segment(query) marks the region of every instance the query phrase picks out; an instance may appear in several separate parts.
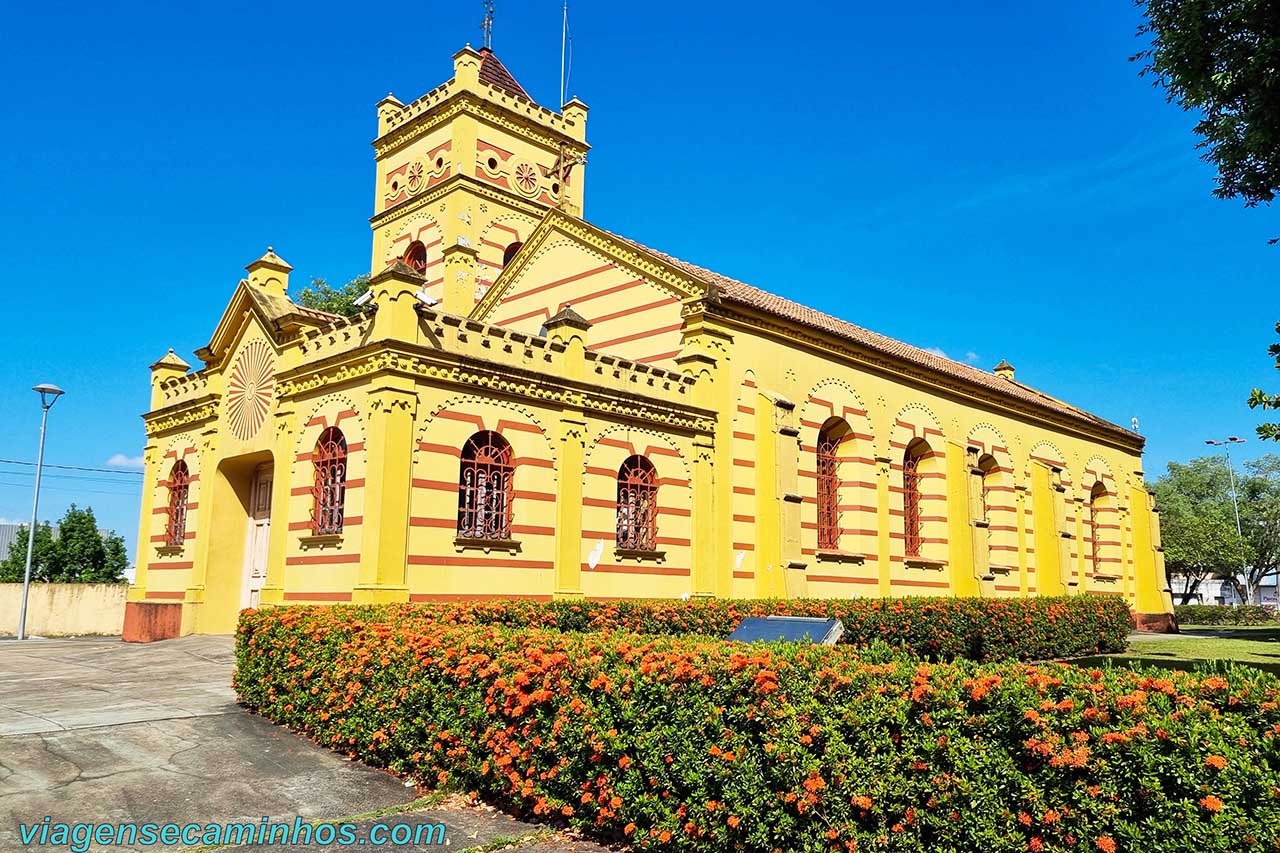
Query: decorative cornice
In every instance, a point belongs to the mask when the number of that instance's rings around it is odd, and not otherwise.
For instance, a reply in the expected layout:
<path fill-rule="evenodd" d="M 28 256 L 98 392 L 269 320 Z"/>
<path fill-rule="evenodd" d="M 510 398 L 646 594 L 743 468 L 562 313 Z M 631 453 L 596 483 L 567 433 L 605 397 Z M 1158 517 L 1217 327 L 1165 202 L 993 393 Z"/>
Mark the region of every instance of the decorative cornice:
<path fill-rule="evenodd" d="M 548 209 L 543 205 L 484 183 L 473 177 L 462 175 L 453 175 L 424 192 L 370 217 L 371 228 L 375 230 L 393 221 L 432 205 L 448 194 L 460 188 L 485 200 L 505 205 L 536 220 L 541 219 Z"/>
<path fill-rule="evenodd" d="M 277 375 L 277 394 L 282 398 L 305 396 L 333 386 L 364 380 L 380 375 L 399 375 L 467 389 L 483 389 L 512 399 L 536 401 L 557 406 L 580 406 L 587 411 L 663 426 L 688 433 L 712 433 L 716 420 L 713 412 L 682 403 L 643 394 L 614 391 L 595 383 L 570 381 L 550 373 L 523 369 L 507 364 L 482 361 L 471 356 L 383 341 L 332 359 L 301 366 Z M 693 383 L 686 378 L 672 375 L 672 381 L 678 381 L 681 393 Z M 601 369 L 612 364 L 610 360 L 597 361 Z"/>
<path fill-rule="evenodd" d="M 941 392 L 970 400 L 976 399 L 992 407 L 1025 419 L 1035 420 L 1131 452 L 1142 452 L 1142 439 L 1106 430 L 1083 418 L 1076 419 L 995 393 L 981 386 L 948 379 L 940 374 L 924 370 L 866 348 L 858 347 L 838 338 L 826 337 L 778 320 L 765 313 L 739 309 L 721 302 L 708 301 L 703 308 L 707 313 L 747 331 L 767 334 L 817 350 L 825 356 L 834 354 L 858 367 L 870 369 L 899 380 L 905 379 Z"/>
<path fill-rule="evenodd" d="M 210 395 L 206 397 L 163 408 L 143 415 L 145 431 L 148 438 L 158 437 L 170 432 L 186 428 L 212 420 L 218 416 L 220 396 Z"/>
<path fill-rule="evenodd" d="M 400 149 L 460 114 L 466 114 L 524 136 L 554 152 L 563 144 L 575 155 L 585 154 L 590 148 L 588 144 L 564 131 L 540 123 L 566 123 L 560 115 L 542 107 L 531 105 L 522 112 L 499 100 L 489 100 L 467 90 L 452 90 L 447 85 L 429 93 L 403 109 L 398 117 L 402 122 L 375 140 L 372 144 L 379 159 Z"/>

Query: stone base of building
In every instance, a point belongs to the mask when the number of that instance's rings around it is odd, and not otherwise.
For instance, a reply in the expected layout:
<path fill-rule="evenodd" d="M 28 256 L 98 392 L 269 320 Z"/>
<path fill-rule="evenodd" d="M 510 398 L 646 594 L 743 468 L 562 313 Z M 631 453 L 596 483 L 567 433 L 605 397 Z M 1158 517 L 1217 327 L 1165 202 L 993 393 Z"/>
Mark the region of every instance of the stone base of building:
<path fill-rule="evenodd" d="M 123 642 L 144 643 L 176 638 L 181 635 L 183 607 L 182 603 L 159 603 L 130 601 L 126 602 L 122 638 Z"/>
<path fill-rule="evenodd" d="M 1179 628 L 1175 616 L 1170 613 L 1153 613 L 1149 614 L 1135 613 L 1133 621 L 1135 630 L 1140 632 L 1153 633 L 1179 633 Z"/>

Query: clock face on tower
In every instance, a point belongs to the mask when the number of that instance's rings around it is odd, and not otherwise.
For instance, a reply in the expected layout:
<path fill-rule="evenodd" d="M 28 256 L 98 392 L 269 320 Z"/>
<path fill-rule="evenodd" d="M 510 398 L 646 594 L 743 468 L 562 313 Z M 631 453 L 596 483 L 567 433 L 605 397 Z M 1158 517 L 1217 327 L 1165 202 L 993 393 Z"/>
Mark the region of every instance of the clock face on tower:
<path fill-rule="evenodd" d="M 242 350 L 233 365 L 227 385 L 227 415 L 231 431 L 239 440 L 248 441 L 255 436 L 265 421 L 270 409 L 274 387 L 274 358 L 271 348 L 264 340 L 250 341 Z"/>

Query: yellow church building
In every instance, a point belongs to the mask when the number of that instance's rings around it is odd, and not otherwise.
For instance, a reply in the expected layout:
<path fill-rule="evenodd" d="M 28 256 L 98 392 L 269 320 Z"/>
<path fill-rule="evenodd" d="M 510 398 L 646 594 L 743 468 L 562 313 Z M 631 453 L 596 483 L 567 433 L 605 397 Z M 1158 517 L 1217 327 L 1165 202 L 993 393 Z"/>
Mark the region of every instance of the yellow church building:
<path fill-rule="evenodd" d="M 1142 437 L 1021 383 L 1004 361 L 991 373 L 926 352 L 607 232 L 583 218 L 587 107 L 575 98 L 556 111 L 537 105 L 492 52 L 466 47 L 454 56 L 453 78 L 408 104 L 389 96 L 379 104 L 370 289 L 358 314 L 346 318 L 302 307 L 288 297 L 290 266 L 272 250 L 250 264 L 194 369 L 171 351 L 152 366 L 136 581 L 129 593 L 126 640 L 231 631 L 241 608 L 298 603 L 441 601 L 478 598 L 977 596 L 1116 595 L 1130 603 L 1141 626 L 1164 627 L 1171 611 L 1155 512 L 1141 472 Z"/>

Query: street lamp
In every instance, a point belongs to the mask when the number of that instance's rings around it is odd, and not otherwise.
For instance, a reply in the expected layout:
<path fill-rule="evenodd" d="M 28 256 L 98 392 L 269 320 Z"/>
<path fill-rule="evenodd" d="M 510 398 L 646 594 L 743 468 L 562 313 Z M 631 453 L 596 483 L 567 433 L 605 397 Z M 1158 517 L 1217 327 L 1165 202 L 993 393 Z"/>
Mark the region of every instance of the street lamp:
<path fill-rule="evenodd" d="M 1207 445 L 1224 448 L 1229 474 L 1229 478 L 1240 551 L 1242 573 L 1244 574 L 1248 601 L 1247 604 L 1253 604 L 1253 589 L 1245 559 L 1245 550 L 1240 517 L 1237 493 L 1229 447 L 1233 444 L 1246 444 L 1246 439 L 1235 436 L 1230 436 L 1223 440 L 1204 440 Z"/>
<path fill-rule="evenodd" d="M 36 469 L 31 525 L 29 529 L 22 595 L 17 636 L 18 641 L 26 639 L 26 620 L 32 561 L 37 519 L 47 419 L 49 410 L 64 391 L 56 385 L 42 383 L 31 389 L 41 394 L 42 418 Z"/>

